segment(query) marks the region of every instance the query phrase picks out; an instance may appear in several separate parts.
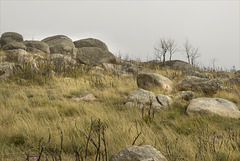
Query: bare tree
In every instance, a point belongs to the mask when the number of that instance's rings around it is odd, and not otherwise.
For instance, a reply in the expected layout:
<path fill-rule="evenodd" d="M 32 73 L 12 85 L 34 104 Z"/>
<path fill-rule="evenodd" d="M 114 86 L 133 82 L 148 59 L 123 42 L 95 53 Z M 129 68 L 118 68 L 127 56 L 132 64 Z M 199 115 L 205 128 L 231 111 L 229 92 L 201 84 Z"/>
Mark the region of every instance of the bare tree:
<path fill-rule="evenodd" d="M 172 59 L 172 55 L 180 50 L 179 49 L 179 48 L 176 42 L 174 42 L 176 41 L 170 38 L 167 40 L 167 44 L 168 48 L 167 46 L 169 53 L 169 58 L 170 62 Z"/>
<path fill-rule="evenodd" d="M 157 58 L 161 61 L 162 59 L 163 63 L 164 63 L 166 59 L 166 54 L 168 50 L 168 45 L 167 41 L 163 38 L 162 38 L 155 44 L 154 48 L 155 52 L 156 59 Z"/>
<path fill-rule="evenodd" d="M 185 52 L 188 62 L 189 64 L 190 62 L 190 57 L 191 53 L 190 55 L 192 48 L 192 46 L 190 45 L 188 40 L 186 39 L 184 44 L 184 48 L 183 51 Z"/>
<path fill-rule="evenodd" d="M 200 57 L 199 49 L 198 48 L 194 48 L 189 42 L 187 39 L 184 44 L 184 50 L 183 50 L 186 55 L 188 62 L 189 63 L 193 65 L 195 65 L 196 61 L 196 59 Z"/>

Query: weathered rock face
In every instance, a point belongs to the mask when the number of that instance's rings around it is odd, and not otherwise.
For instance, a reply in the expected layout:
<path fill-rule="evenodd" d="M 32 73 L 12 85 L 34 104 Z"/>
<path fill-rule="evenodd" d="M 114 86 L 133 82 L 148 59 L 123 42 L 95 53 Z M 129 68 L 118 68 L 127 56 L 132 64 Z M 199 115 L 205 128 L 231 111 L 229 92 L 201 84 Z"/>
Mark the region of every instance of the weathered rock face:
<path fill-rule="evenodd" d="M 173 60 L 171 61 L 166 61 L 165 63 L 165 67 L 168 67 L 172 69 L 187 71 L 188 70 L 193 70 L 194 67 L 190 64 L 186 62 L 179 60 Z"/>
<path fill-rule="evenodd" d="M 55 35 L 57 36 L 52 36 L 44 39 L 41 41 L 45 43 L 49 46 L 50 50 L 50 53 L 53 54 L 71 55 L 74 55 L 74 50 L 75 46 L 71 39 L 66 36 L 62 35 Z"/>
<path fill-rule="evenodd" d="M 52 54 L 51 53 L 50 58 L 53 63 L 53 64 L 58 65 L 72 66 L 76 64 L 76 60 L 74 59 L 69 55 L 56 54 Z"/>
<path fill-rule="evenodd" d="M 129 63 L 125 63 L 121 65 L 119 70 L 125 71 L 127 73 L 135 74 L 148 73 L 148 72 L 144 67 L 136 65 Z"/>
<path fill-rule="evenodd" d="M 27 51 L 32 53 L 41 54 L 50 54 L 50 50 L 49 46 L 45 43 L 40 41 L 24 41 L 23 44 L 27 47 Z"/>
<path fill-rule="evenodd" d="M 155 96 L 152 92 L 138 88 L 139 89 L 136 89 L 130 92 L 130 94 L 127 98 L 125 102 L 125 104 L 126 106 L 143 108 L 150 108 L 150 104 L 152 107 L 152 108 L 159 109 L 162 107 L 157 100 Z"/>
<path fill-rule="evenodd" d="M 195 114 L 206 115 L 210 115 L 215 114 L 228 117 L 235 118 L 240 118 L 240 112 L 235 104 L 227 100 L 219 98 L 198 98 L 192 100 L 187 108 L 187 113 L 190 115 Z"/>
<path fill-rule="evenodd" d="M 235 77 L 228 80 L 228 82 L 232 84 L 240 85 L 240 78 L 239 77 Z"/>
<path fill-rule="evenodd" d="M 147 73 L 143 74 L 139 74 L 137 77 L 137 84 L 139 88 L 148 89 L 158 88 L 165 91 L 165 92 L 169 93 L 173 91 L 174 87 L 174 86 L 171 80 L 161 75 L 153 73 Z"/>
<path fill-rule="evenodd" d="M 79 62 L 84 64 L 95 65 L 100 65 L 102 63 L 112 63 L 110 62 L 115 61 L 115 57 L 111 52 L 107 51 L 105 51 L 97 47 L 85 47 L 77 49 L 77 55 L 76 57 Z"/>
<path fill-rule="evenodd" d="M 19 42 L 13 41 L 11 42 L 10 42 L 2 47 L 2 49 L 6 51 L 6 50 L 21 49 L 26 50 L 26 47 L 23 43 Z"/>
<path fill-rule="evenodd" d="M 80 40 L 74 42 L 76 48 L 89 47 L 97 47 L 105 51 L 105 50 L 108 51 L 108 49 L 107 45 L 103 42 L 97 39 L 89 38 Z"/>
<path fill-rule="evenodd" d="M 26 52 L 25 50 L 21 49 L 16 49 L 12 50 L 9 50 L 7 51 L 8 55 L 8 57 L 11 61 L 21 63 L 27 63 L 33 61 L 33 59 L 32 55 Z"/>
<path fill-rule="evenodd" d="M 185 78 L 178 83 L 177 86 L 180 91 L 185 91 L 187 90 L 200 92 L 199 91 L 205 92 L 203 93 L 207 94 L 215 94 L 220 89 L 222 82 L 216 79 L 201 78 L 193 76 L 189 76 Z"/>
<path fill-rule="evenodd" d="M 143 146 L 128 146 L 123 149 L 123 150 L 116 154 L 112 156 L 111 155 L 110 161 L 167 161 L 167 159 L 161 153 L 161 152 L 149 145 L 145 145 Z"/>
<path fill-rule="evenodd" d="M 164 107 L 169 107 L 173 102 L 169 96 L 158 94 L 156 97 L 157 101 Z"/>
<path fill-rule="evenodd" d="M 216 76 L 218 78 L 230 78 L 230 75 L 227 73 L 217 73 Z"/>
<path fill-rule="evenodd" d="M 23 40 L 23 36 L 15 32 L 7 32 L 2 34 L 0 43 L 2 47 L 7 44 L 11 42 L 22 42 Z"/>
<path fill-rule="evenodd" d="M 0 80 L 5 80 L 10 77 L 12 73 L 15 66 L 15 64 L 13 63 L 6 62 L 4 63 L 0 63 Z"/>
<path fill-rule="evenodd" d="M 192 100 L 195 96 L 193 92 L 191 91 L 182 91 L 180 92 L 179 92 L 174 95 L 175 99 L 182 99 L 186 101 L 188 101 Z"/>

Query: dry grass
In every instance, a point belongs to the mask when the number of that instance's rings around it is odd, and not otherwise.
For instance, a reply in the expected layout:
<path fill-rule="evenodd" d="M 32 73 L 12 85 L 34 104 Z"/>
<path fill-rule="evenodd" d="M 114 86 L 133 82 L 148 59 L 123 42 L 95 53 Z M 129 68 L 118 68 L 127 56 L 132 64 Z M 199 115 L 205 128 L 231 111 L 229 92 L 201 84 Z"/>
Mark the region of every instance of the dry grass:
<path fill-rule="evenodd" d="M 154 119 L 142 118 L 142 110 L 135 108 L 131 108 L 124 106 L 123 102 L 131 90 L 137 88 L 135 77 L 127 77 L 121 78 L 109 75 L 100 78 L 94 76 L 94 73 L 88 73 L 76 78 L 64 78 L 60 76 L 52 79 L 41 85 L 36 85 L 30 81 L 25 84 L 19 84 L 17 78 L 7 82 L 0 82 L 0 153 L 1 160 L 23 160 L 29 153 L 32 158 L 39 155 L 39 141 L 42 137 L 45 144 L 50 134 L 52 136 L 48 146 L 48 154 L 61 149 L 61 132 L 63 133 L 62 160 L 75 160 L 73 145 L 85 149 L 87 140 L 83 135 L 81 131 L 88 133 L 92 120 L 100 119 L 105 129 L 105 136 L 107 147 L 108 157 L 119 151 L 127 145 L 131 145 L 140 131 L 143 131 L 136 141 L 135 145 L 149 144 L 155 147 L 159 150 L 170 160 L 240 160 L 240 120 L 225 118 L 219 116 L 197 117 L 189 117 L 185 112 L 188 102 L 176 100 L 170 108 L 156 113 Z M 161 70 L 157 69 L 151 71 L 162 74 L 168 75 L 175 83 L 182 78 L 181 73 L 173 70 Z M 78 96 L 87 93 L 93 93 L 99 100 L 92 102 L 77 102 L 72 99 L 73 96 Z M 236 94 L 225 92 L 219 92 L 214 96 L 225 98 L 236 103 L 239 108 L 240 98 Z M 90 143 L 88 149 L 88 155 L 87 160 L 95 160 L 96 148 Z"/>

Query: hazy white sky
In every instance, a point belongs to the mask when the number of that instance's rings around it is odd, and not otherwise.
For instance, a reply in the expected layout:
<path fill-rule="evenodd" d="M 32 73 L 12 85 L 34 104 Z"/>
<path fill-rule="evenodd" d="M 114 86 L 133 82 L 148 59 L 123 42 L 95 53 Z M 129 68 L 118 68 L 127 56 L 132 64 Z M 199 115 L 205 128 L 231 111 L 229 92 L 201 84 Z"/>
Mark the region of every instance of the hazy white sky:
<path fill-rule="evenodd" d="M 148 58 L 154 58 L 153 49 L 154 45 L 159 38 L 168 37 L 175 39 L 181 47 L 186 37 L 192 45 L 199 48 L 201 55 L 199 62 L 206 66 L 210 65 L 213 58 L 217 59 L 216 65 L 221 67 L 230 68 L 234 65 L 240 70 L 240 49 L 239 45 L 240 29 L 240 4 L 239 0 L 232 1 L 228 0 L 224 1 L 184 1 L 180 0 L 176 1 L 84 1 L 70 1 L 66 0 L 59 1 L 55 0 L 43 1 L 29 0 L 25 1 L 21 0 L 0 0 L 0 34 L 10 31 L 18 32 L 23 35 L 24 39 L 29 40 L 29 39 L 40 40 L 46 37 L 59 34 L 65 35 L 75 40 L 91 37 L 97 38 L 105 42 L 113 53 L 117 53 L 120 49 L 124 56 L 127 52 L 130 58 L 140 58 L 142 61 Z M 172 59 L 181 59 L 187 61 L 182 53 L 176 53 Z"/>

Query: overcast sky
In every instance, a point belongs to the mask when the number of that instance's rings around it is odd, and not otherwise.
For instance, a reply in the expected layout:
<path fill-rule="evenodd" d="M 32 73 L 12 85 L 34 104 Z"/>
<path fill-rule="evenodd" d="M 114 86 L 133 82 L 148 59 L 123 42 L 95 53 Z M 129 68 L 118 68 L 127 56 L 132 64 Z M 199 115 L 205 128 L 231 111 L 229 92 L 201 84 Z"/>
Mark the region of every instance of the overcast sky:
<path fill-rule="evenodd" d="M 201 56 L 198 61 L 203 65 L 210 66 L 213 58 L 217 58 L 216 65 L 228 69 L 235 65 L 237 69 L 240 69 L 240 49 L 239 45 L 240 29 L 240 4 L 238 0 L 234 1 L 227 0 L 225 1 L 184 1 L 180 0 L 176 1 L 98 1 L 60 1 L 52 0 L 46 1 L 27 0 L 29 1 L 17 0 L 0 0 L 0 34 L 10 31 L 22 34 L 25 40 L 41 40 L 46 37 L 59 34 L 67 36 L 75 40 L 91 37 L 99 39 L 105 42 L 108 46 L 111 52 L 116 53 L 119 51 L 124 55 L 128 52 L 129 57 L 144 60 L 154 58 L 154 45 L 158 39 L 169 37 L 176 40 L 181 47 L 186 38 L 193 46 L 199 49 Z M 187 61 L 182 53 L 176 53 L 172 59 L 181 59 Z"/>

